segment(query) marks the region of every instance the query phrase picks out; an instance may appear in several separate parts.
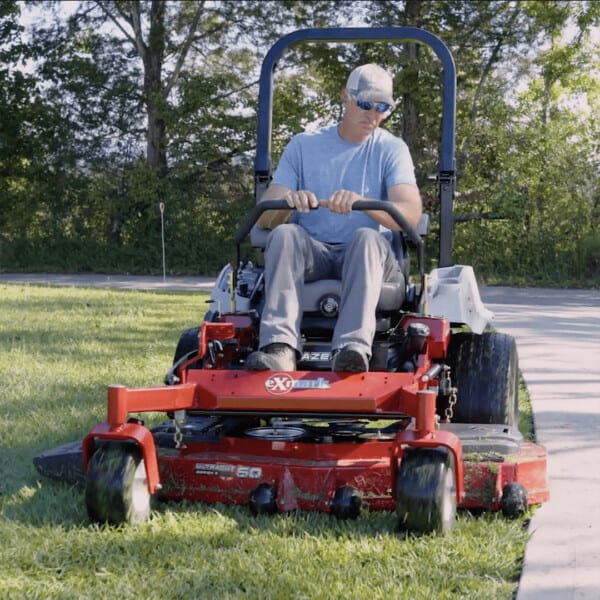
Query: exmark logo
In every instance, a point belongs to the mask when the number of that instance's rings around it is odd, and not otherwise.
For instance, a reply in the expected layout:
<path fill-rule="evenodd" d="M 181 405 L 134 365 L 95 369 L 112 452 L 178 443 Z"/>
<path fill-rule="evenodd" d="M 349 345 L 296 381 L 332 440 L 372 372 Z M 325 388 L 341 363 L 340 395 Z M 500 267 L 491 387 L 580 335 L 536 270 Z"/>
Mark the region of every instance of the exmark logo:
<path fill-rule="evenodd" d="M 265 382 L 265 388 L 270 394 L 277 395 L 285 394 L 294 389 L 329 389 L 330 385 L 328 380 L 322 377 L 315 379 L 310 379 L 294 380 L 288 373 L 278 373 L 269 377 Z"/>

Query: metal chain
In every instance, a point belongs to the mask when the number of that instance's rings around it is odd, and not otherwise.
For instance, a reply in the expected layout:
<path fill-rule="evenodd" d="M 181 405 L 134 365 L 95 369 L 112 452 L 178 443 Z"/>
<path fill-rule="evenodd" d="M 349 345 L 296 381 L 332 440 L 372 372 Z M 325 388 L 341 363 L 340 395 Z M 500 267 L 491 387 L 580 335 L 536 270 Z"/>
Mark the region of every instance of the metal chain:
<path fill-rule="evenodd" d="M 173 420 L 175 429 L 174 436 L 175 449 L 180 449 L 183 445 L 183 435 L 181 427 L 185 420 L 185 411 L 175 411 Z"/>
<path fill-rule="evenodd" d="M 454 416 L 454 407 L 457 402 L 457 388 L 453 387 L 450 394 L 449 399 L 448 405 L 445 410 L 445 422 L 450 424 L 452 419 Z"/>
<path fill-rule="evenodd" d="M 451 423 L 452 419 L 454 416 L 454 408 L 457 402 L 457 388 L 452 386 L 450 375 L 450 369 L 445 367 L 443 378 L 441 382 L 442 393 L 448 396 L 448 405 L 444 411 L 445 423 Z"/>

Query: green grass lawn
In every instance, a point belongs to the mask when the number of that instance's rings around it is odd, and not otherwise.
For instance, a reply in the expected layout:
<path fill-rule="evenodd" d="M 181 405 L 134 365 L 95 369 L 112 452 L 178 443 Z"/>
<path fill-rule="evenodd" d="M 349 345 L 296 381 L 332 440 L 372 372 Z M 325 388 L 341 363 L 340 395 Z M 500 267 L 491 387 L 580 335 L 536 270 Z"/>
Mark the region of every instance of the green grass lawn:
<path fill-rule="evenodd" d="M 105 417 L 106 386 L 112 382 L 132 386 L 161 384 L 181 331 L 198 324 L 206 308 L 207 295 L 180 293 L 152 293 L 7 285 L 0 285 L 0 598 L 161 598 L 227 598 L 476 599 L 509 599 L 515 595 L 528 535 L 525 519 L 508 521 L 499 514 L 470 515 L 461 512 L 456 530 L 447 536 L 403 537 L 397 533 L 395 514 L 371 512 L 353 521 L 339 521 L 325 514 L 300 513 L 253 518 L 245 507 L 183 503 L 158 504 L 147 524 L 114 528 L 90 525 L 86 513 L 82 488 L 42 480 L 32 465 L 33 456 L 51 447 L 82 438 L 93 425 Z"/>

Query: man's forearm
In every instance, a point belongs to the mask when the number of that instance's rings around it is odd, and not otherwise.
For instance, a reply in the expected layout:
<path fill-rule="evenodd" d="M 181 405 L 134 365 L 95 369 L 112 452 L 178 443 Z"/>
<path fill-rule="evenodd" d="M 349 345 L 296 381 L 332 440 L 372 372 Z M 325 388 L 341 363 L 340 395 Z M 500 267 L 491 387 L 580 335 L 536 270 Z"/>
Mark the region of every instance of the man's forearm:
<path fill-rule="evenodd" d="M 281 224 L 286 222 L 289 218 L 292 211 L 290 210 L 269 210 L 264 213 L 260 217 L 257 222 L 258 227 L 262 229 L 272 229 Z"/>
<path fill-rule="evenodd" d="M 291 211 L 281 210 L 269 210 L 262 214 L 257 223 L 258 227 L 265 229 L 272 229 L 278 225 L 286 222 L 290 218 Z M 285 196 L 289 193 L 289 189 L 283 186 L 275 184 L 272 184 L 264 193 L 259 202 L 267 200 L 283 200 Z"/>
<path fill-rule="evenodd" d="M 420 196 L 398 201 L 391 201 L 393 204 L 405 218 L 409 225 L 413 227 L 417 227 L 422 213 L 422 208 Z M 400 229 L 397 223 L 388 213 L 381 211 L 364 211 L 373 219 L 383 226 L 391 230 L 396 231 Z"/>

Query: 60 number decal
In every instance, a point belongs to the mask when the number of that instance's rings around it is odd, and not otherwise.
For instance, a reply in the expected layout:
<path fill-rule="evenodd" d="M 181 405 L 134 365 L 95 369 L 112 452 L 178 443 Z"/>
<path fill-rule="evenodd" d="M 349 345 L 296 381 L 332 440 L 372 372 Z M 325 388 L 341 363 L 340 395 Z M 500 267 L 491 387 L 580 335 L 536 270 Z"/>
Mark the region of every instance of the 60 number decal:
<path fill-rule="evenodd" d="M 261 478 L 262 474 L 262 468 L 258 467 L 238 466 L 236 472 L 236 476 L 239 478 L 257 479 Z"/>
<path fill-rule="evenodd" d="M 195 474 L 200 475 L 217 476 L 225 478 L 230 478 L 234 477 L 246 479 L 260 479 L 262 476 L 262 468 L 242 465 L 234 465 L 226 463 L 195 463 Z"/>

